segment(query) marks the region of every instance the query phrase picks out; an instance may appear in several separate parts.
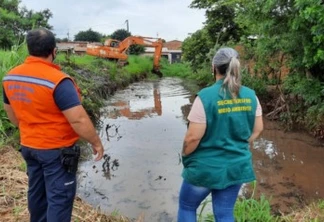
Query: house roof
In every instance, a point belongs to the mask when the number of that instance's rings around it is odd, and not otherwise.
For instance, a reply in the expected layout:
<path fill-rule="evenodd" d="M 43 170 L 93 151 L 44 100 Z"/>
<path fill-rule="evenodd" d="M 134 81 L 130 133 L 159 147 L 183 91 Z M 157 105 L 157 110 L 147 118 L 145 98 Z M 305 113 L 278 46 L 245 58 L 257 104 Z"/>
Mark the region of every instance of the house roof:
<path fill-rule="evenodd" d="M 69 49 L 74 49 L 74 51 L 76 51 L 85 52 L 86 50 L 87 43 L 85 42 L 61 42 L 63 43 L 58 43 L 56 44 L 58 48 L 59 51 L 65 51 Z"/>
<path fill-rule="evenodd" d="M 169 49 L 170 50 L 181 50 L 182 42 L 178 40 L 172 40 L 174 41 L 165 42 L 163 45 L 163 47 L 165 47 Z"/>

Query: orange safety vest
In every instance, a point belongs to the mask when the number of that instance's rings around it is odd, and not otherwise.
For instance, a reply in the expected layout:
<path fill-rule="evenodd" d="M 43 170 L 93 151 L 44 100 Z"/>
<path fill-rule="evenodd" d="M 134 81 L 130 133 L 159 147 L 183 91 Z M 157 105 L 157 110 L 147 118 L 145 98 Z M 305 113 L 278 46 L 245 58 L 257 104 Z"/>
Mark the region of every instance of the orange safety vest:
<path fill-rule="evenodd" d="M 37 149 L 49 149 L 66 147 L 74 144 L 79 138 L 63 114 L 57 106 L 54 99 L 54 91 L 57 85 L 64 79 L 68 78 L 72 80 L 78 92 L 81 101 L 79 89 L 73 80 L 66 74 L 60 71 L 60 67 L 38 57 L 28 56 L 24 63 L 12 69 L 3 79 L 3 84 L 5 92 L 10 102 L 10 104 L 19 122 L 19 126 L 21 141 L 21 145 Z"/>

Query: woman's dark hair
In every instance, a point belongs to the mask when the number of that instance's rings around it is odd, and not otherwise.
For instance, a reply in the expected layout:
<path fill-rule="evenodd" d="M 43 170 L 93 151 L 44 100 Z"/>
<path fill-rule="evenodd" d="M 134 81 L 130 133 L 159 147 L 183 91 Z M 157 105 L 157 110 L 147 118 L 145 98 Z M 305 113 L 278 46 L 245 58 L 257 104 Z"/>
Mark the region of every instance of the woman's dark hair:
<path fill-rule="evenodd" d="M 28 32 L 26 37 L 27 45 L 29 53 L 31 56 L 42 57 L 48 57 L 53 51 L 56 46 L 55 38 L 54 34 L 50 31 L 44 28 L 39 28 L 41 29 L 35 29 Z"/>

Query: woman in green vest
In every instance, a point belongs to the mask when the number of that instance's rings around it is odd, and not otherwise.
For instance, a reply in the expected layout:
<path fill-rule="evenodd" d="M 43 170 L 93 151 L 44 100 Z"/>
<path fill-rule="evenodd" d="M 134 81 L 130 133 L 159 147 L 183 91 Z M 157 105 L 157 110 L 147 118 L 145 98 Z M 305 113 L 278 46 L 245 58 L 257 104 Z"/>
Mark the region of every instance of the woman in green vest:
<path fill-rule="evenodd" d="M 263 130 L 262 111 L 261 107 L 255 92 L 247 87 L 241 85 L 241 75 L 239 57 L 238 52 L 231 48 L 220 48 L 214 56 L 212 63 L 213 74 L 216 81 L 212 86 L 202 89 L 197 95 L 188 117 L 189 125 L 187 132 L 184 139 L 182 157 L 184 169 L 182 173 L 183 181 L 180 192 L 178 216 L 178 222 L 196 222 L 196 210 L 204 199 L 211 193 L 214 216 L 217 222 L 234 222 L 233 210 L 240 189 L 242 184 L 255 180 L 255 176 L 253 168 L 250 146 Z"/>

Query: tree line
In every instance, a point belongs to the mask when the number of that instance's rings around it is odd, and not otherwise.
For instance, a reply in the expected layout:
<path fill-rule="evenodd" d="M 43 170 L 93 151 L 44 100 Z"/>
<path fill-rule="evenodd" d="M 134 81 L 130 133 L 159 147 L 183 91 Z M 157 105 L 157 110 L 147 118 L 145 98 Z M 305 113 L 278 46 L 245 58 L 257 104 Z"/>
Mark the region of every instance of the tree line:
<path fill-rule="evenodd" d="M 306 126 L 313 132 L 324 139 L 324 27 L 324 2 L 320 0 L 259 0 L 255 1 L 245 0 L 192 0 L 190 8 L 206 10 L 206 19 L 204 27 L 185 39 L 182 47 L 184 60 L 190 63 L 193 70 L 198 73 L 205 67 L 209 67 L 213 55 L 216 49 L 222 46 L 242 46 L 244 50 L 243 59 L 255 61 L 254 71 L 266 84 L 279 84 L 281 91 L 277 95 L 287 99 L 278 100 L 278 107 L 277 118 L 292 125 L 301 125 Z M 289 71 L 287 78 L 282 78 L 281 73 L 282 66 L 286 67 Z M 253 78 L 252 82 L 257 80 Z"/>
<path fill-rule="evenodd" d="M 0 0 L 0 49 L 11 49 L 12 46 L 16 45 L 20 45 L 24 40 L 27 31 L 33 28 L 43 27 L 52 30 L 53 28 L 49 23 L 49 19 L 53 16 L 52 12 L 48 9 L 43 10 L 38 12 L 32 10 L 28 10 L 25 6 L 20 7 L 20 0 Z M 125 29 L 119 29 L 114 32 L 110 35 L 102 34 L 98 32 L 94 31 L 90 28 L 89 30 L 83 31 L 78 32 L 74 37 L 74 41 L 101 42 L 108 38 L 112 38 L 121 41 L 133 34 Z M 131 46 L 130 50 L 130 54 L 139 54 L 144 52 L 144 47 L 140 46 Z M 67 38 L 56 38 L 57 42 L 66 42 L 70 40 Z"/>

